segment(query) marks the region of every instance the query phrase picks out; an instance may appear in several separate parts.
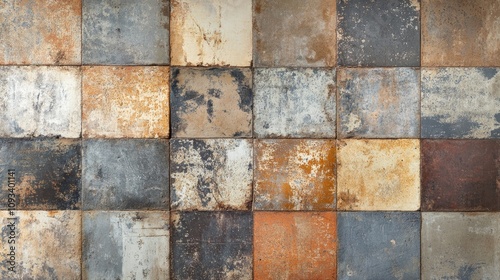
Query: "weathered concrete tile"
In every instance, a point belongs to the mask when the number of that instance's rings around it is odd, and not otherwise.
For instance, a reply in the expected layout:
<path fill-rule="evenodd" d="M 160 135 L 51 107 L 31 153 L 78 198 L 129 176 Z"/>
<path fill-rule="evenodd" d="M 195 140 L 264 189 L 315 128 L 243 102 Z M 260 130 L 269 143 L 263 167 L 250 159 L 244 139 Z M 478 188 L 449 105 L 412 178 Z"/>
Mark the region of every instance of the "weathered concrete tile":
<path fill-rule="evenodd" d="M 80 211 L 15 211 L 15 216 L 11 216 L 8 211 L 0 211 L 0 221 L 2 226 L 1 247 L 0 251 L 2 258 L 0 269 L 0 279 L 63 279 L 74 280 L 81 279 L 81 216 Z M 15 272 L 9 271 L 10 265 L 6 262 L 11 246 L 15 247 Z M 14 231 L 15 237 L 9 239 L 11 232 L 10 223 L 14 223 Z"/>
<path fill-rule="evenodd" d="M 171 108 L 172 120 L 172 137 L 191 137 L 195 138 L 212 137 L 252 137 L 252 74 L 250 69 L 246 68 L 238 69 L 234 68 L 230 69 L 216 68 L 177 68 L 172 70 Z"/>
<path fill-rule="evenodd" d="M 420 71 L 412 68 L 379 68 L 365 69 L 347 68 L 340 69 L 338 74 L 339 114 L 339 137 L 344 138 L 354 137 L 363 138 L 418 138 L 420 126 Z"/>
<path fill-rule="evenodd" d="M 261 67 L 292 66 L 300 66 L 305 67 L 310 66 L 331 67 L 335 66 L 336 60 L 336 0 L 311 0 L 307 1 L 297 0 L 256 0 L 254 6 L 254 30 L 253 34 L 254 50 L 254 65 Z"/>
<path fill-rule="evenodd" d="M 411 211 L 418 210 L 420 205 L 420 147 L 419 140 L 404 139 L 392 140 L 363 140 L 347 139 L 338 142 L 337 159 L 337 187 L 338 201 L 337 208 L 343 210 L 392 210 Z"/>
<path fill-rule="evenodd" d="M 421 144 L 422 162 L 421 166 L 422 174 L 422 210 L 429 211 L 500 211 L 500 140 L 423 140 Z"/>
<path fill-rule="evenodd" d="M 338 279 L 420 279 L 420 212 L 345 212 L 337 214 L 338 232 Z"/>
<path fill-rule="evenodd" d="M 83 96 L 82 128 L 84 137 L 99 137 L 120 138 L 124 137 L 139 138 L 147 138 L 168 137 L 169 133 L 169 67 L 141 67 L 137 66 L 119 67 L 97 66 L 97 67 L 83 67 L 83 80 L 82 84 Z"/>
<path fill-rule="evenodd" d="M 336 250 L 337 244 L 336 221 L 336 213 L 332 212 L 255 212 L 254 217 L 254 279 L 336 279 Z"/>
<path fill-rule="evenodd" d="M 422 138 L 500 138 L 500 68 L 430 68 L 422 70 L 422 103 L 421 108 Z"/>
<path fill-rule="evenodd" d="M 422 213 L 422 279 L 497 279 L 500 274 L 500 213 Z"/>
<path fill-rule="evenodd" d="M 384 1 L 362 0 L 337 0 L 338 20 L 337 38 L 338 42 L 338 64 L 348 66 L 420 66 L 420 0 L 390 0 Z"/>
<path fill-rule="evenodd" d="M 108 1 L 94 0 L 83 0 L 83 46 L 82 59 L 84 64 L 115 64 L 122 65 L 137 64 L 141 65 L 156 64 L 169 64 L 169 0 L 112 0 Z"/>
<path fill-rule="evenodd" d="M 254 71 L 254 130 L 257 137 L 283 137 L 306 138 L 335 138 L 336 115 L 335 88 L 335 79 L 336 75 L 334 69 L 317 69 L 307 68 L 299 69 L 281 68 L 269 69 L 259 68 Z"/>
<path fill-rule="evenodd" d="M 169 279 L 169 212 L 150 211 L 144 212 L 106 212 L 83 212 L 83 264 L 83 279 Z"/>
<path fill-rule="evenodd" d="M 81 146 L 79 141 L 75 139 L 38 139 L 29 140 L 13 139 L 0 139 L 0 182 L 8 182 L 8 169 L 15 169 L 15 193 L 17 201 L 17 209 L 22 210 L 72 210 L 80 208 L 81 176 Z M 0 209 L 8 209 L 8 191 L 0 191 Z"/>
<path fill-rule="evenodd" d="M 170 154 L 171 174 L 171 210 L 250 210 L 252 198 L 253 164 L 253 146 L 251 140 L 226 139 L 184 140 L 171 140 Z"/>
<path fill-rule="evenodd" d="M 335 210 L 335 178 L 336 160 L 335 156 L 336 150 L 335 140 L 312 140 L 285 139 L 281 140 L 258 140 L 256 144 L 255 171 L 254 210 Z"/>
<path fill-rule="evenodd" d="M 500 16 L 500 0 L 478 0 L 474 1 L 448 0 L 422 0 L 422 66 L 500 66 L 500 24 L 498 20 Z"/>
<path fill-rule="evenodd" d="M 94 139 L 83 141 L 83 156 L 82 197 L 84 210 L 107 209 L 111 210 L 168 209 L 169 193 L 168 140 L 142 139 Z"/>
<path fill-rule="evenodd" d="M 251 212 L 173 212 L 172 217 L 173 226 L 172 235 L 172 273 L 173 279 L 252 279 L 252 245 L 253 221 Z"/>
<path fill-rule="evenodd" d="M 0 66 L 0 137 L 24 137 L 57 136 L 68 138 L 79 138 L 81 133 L 81 71 L 76 67 L 65 67 L 25 66 L 21 67 L 11 66 Z"/>
<path fill-rule="evenodd" d="M 250 66 L 252 58 L 252 0 L 171 0 L 171 64 L 181 66 L 200 65 L 211 66 L 215 65 Z"/>

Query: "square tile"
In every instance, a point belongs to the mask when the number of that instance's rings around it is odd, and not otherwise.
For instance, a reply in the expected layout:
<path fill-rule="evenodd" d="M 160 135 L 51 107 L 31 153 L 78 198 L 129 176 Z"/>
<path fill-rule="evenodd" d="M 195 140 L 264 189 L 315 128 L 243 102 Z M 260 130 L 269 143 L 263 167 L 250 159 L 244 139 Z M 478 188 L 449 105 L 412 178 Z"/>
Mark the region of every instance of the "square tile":
<path fill-rule="evenodd" d="M 254 279 L 336 279 L 336 252 L 337 244 L 336 221 L 336 213 L 332 212 L 254 212 Z"/>
<path fill-rule="evenodd" d="M 337 159 L 337 187 L 338 201 L 337 208 L 341 210 L 384 211 L 394 210 L 399 211 L 414 211 L 419 209 L 420 205 L 420 147 L 419 140 L 404 139 L 390 140 L 363 140 L 347 139 L 338 141 Z"/>
<path fill-rule="evenodd" d="M 143 67 L 139 66 L 119 67 L 102 66 L 92 67 L 83 67 L 82 94 L 83 98 L 82 127 L 84 137 L 92 138 L 96 137 L 113 138 L 166 138 L 169 134 L 169 67 Z"/>
<path fill-rule="evenodd" d="M 169 209 L 168 203 L 169 197 L 168 140 L 144 139 L 92 139 L 83 141 L 83 154 L 82 197 L 84 210 L 110 210 Z"/>
<path fill-rule="evenodd" d="M 500 138 L 500 68 L 427 68 L 422 71 L 422 91 L 421 110 L 422 138 Z"/>
<path fill-rule="evenodd" d="M 297 138 L 335 138 L 336 115 L 335 86 L 336 69 L 290 68 L 276 68 L 272 69 L 259 68 L 254 70 L 254 131 L 257 137 L 266 138 L 288 137 Z"/>
<path fill-rule="evenodd" d="M 337 0 L 337 12 L 338 28 L 337 32 L 338 48 L 338 64 L 346 66 L 420 66 L 420 0 L 390 0 L 384 1 L 362 0 Z"/>
<path fill-rule="evenodd" d="M 254 210 L 335 210 L 335 195 L 336 149 L 335 140 L 312 140 L 284 139 L 282 140 L 257 140 L 256 145 L 255 169 Z"/>
<path fill-rule="evenodd" d="M 338 83 L 339 129 L 338 133 L 340 138 L 348 138 L 352 137 L 363 138 L 418 138 L 420 126 L 420 71 L 412 68 L 374 68 L 370 69 L 354 68 L 343 68 L 338 71 Z"/>
<path fill-rule="evenodd" d="M 250 68 L 175 68 L 172 72 L 171 104 L 172 132 L 172 137 L 191 137 L 195 138 L 212 137 L 252 137 L 252 73 Z"/>
<path fill-rule="evenodd" d="M 172 0 L 171 15 L 171 64 L 181 66 L 211 66 L 218 65 L 223 66 L 227 65 L 236 66 L 250 66 L 252 59 L 252 0 Z"/>

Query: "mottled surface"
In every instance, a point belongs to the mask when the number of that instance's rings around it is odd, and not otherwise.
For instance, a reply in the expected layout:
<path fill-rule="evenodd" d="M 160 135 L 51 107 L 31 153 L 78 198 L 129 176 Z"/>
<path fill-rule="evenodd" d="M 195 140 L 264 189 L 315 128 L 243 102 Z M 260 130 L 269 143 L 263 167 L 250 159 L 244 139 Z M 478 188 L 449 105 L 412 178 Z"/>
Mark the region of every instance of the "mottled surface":
<path fill-rule="evenodd" d="M 422 71 L 422 91 L 421 110 L 422 138 L 500 138 L 500 68 L 427 68 Z"/>
<path fill-rule="evenodd" d="M 290 68 L 281 68 L 269 69 L 259 68 L 254 70 L 254 132 L 257 137 L 268 137 L 272 138 L 279 137 L 308 138 L 334 138 L 336 120 L 335 83 L 336 75 L 334 69 Z"/>
<path fill-rule="evenodd" d="M 123 137 L 138 138 L 147 138 L 168 137 L 169 133 L 169 67 L 119 67 L 97 66 L 97 67 L 83 67 L 82 96 L 83 109 L 82 120 L 83 137 L 100 137 L 119 138 Z"/>
<path fill-rule="evenodd" d="M 82 260 L 83 279 L 169 279 L 169 212 L 150 211 L 146 212 L 83 212 L 83 229 Z"/>
<path fill-rule="evenodd" d="M 81 86 L 80 82 L 81 78 L 80 70 L 76 67 L 52 67 L 36 66 L 16 67 L 0 66 L 0 137 L 24 137 L 57 136 L 69 138 L 79 138 L 81 131 Z"/>
<path fill-rule="evenodd" d="M 83 145 L 83 163 L 82 190 L 83 210 L 107 209 L 111 210 L 142 209 L 168 209 L 169 191 L 168 140 L 140 139 L 98 139 L 93 140 L 84 140 Z"/>
<path fill-rule="evenodd" d="M 212 137 L 252 137 L 252 74 L 249 68 L 234 68 L 230 69 L 216 68 L 205 69 L 201 68 L 177 68 L 172 70 L 171 107 L 171 124 L 173 137 L 191 137 L 195 138 Z"/>
<path fill-rule="evenodd" d="M 332 212 L 255 212 L 254 217 L 254 279 L 335 279 L 336 273 L 336 249 L 337 245 L 336 220 L 336 213 Z"/>
<path fill-rule="evenodd" d="M 491 280 L 497 279 L 500 274 L 500 213 L 422 213 L 422 279 L 429 279 Z"/>
<path fill-rule="evenodd" d="M 500 211 L 500 140 L 423 140 L 421 144 L 422 162 L 422 211 Z"/>
<path fill-rule="evenodd" d="M 337 156 L 338 160 L 337 179 L 337 208 L 343 210 L 391 210 L 414 211 L 419 209 L 420 203 L 420 147 L 419 140 L 400 139 L 396 140 L 360 140 L 349 139 L 338 142 Z"/>
<path fill-rule="evenodd" d="M 337 12 L 338 28 L 337 32 L 338 50 L 338 64 L 346 66 L 420 66 L 420 0 L 386 0 L 382 1 L 364 0 L 337 0 Z"/>
<path fill-rule="evenodd" d="M 338 232 L 338 280 L 346 279 L 380 279 L 389 280 L 420 279 L 420 213 L 414 212 L 346 212 L 338 214 L 337 220 Z"/>
<path fill-rule="evenodd" d="M 83 44 L 82 59 L 84 64 L 115 64 L 124 65 L 137 64 L 141 65 L 156 64 L 169 64 L 169 0 L 111 0 L 107 1 L 95 0 L 83 0 Z"/>
<path fill-rule="evenodd" d="M 172 279 L 252 279 L 252 243 L 253 221 L 251 212 L 173 212 L 172 217 Z"/>
<path fill-rule="evenodd" d="M 171 209 L 180 210 L 251 210 L 253 171 L 253 146 L 251 140 L 221 139 L 213 139 L 203 140 L 198 139 L 194 140 L 171 140 L 170 156 L 171 170 Z"/>
<path fill-rule="evenodd" d="M 79 140 L 59 139 L 42 139 L 27 140 L 0 139 L 0 181 L 4 187 L 0 195 L 0 209 L 7 209 L 8 198 L 7 185 L 8 169 L 15 169 L 16 186 L 14 191 L 17 199 L 17 210 L 72 210 L 80 208 L 81 178 L 81 148 Z"/>
<path fill-rule="evenodd" d="M 171 0 L 171 64 L 180 66 L 193 65 L 202 65 L 206 66 L 213 65 L 250 66 L 252 58 L 252 1 L 248 0 Z"/>
<path fill-rule="evenodd" d="M 253 32 L 254 56 L 254 64 L 258 67 L 295 66 L 303 66 L 330 67 L 335 66 L 336 60 L 336 5 L 335 0 L 310 0 L 306 1 L 300 0 L 256 0 L 254 6 L 254 28 Z"/>
<path fill-rule="evenodd" d="M 348 138 L 352 137 L 363 138 L 418 138 L 420 126 L 420 71 L 412 68 L 385 68 L 365 69 L 345 68 L 338 71 L 338 99 L 339 129 L 338 133 L 340 138 Z"/>
<path fill-rule="evenodd" d="M 336 149 L 335 140 L 311 140 L 285 139 L 283 140 L 258 140 L 256 143 L 254 201 L 254 210 L 333 210 L 335 206 L 335 168 L 336 162 L 335 153 Z"/>

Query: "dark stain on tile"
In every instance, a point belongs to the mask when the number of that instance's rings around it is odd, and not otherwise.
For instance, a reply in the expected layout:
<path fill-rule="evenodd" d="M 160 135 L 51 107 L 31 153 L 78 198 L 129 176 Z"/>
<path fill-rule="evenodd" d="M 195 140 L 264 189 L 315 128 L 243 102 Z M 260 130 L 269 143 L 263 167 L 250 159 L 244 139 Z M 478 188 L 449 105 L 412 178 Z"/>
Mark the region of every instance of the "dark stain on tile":
<path fill-rule="evenodd" d="M 479 123 L 471 121 L 471 120 L 465 117 L 458 117 L 456 121 L 452 123 L 448 123 L 446 120 L 447 117 L 443 115 L 437 115 L 430 117 L 422 117 L 421 121 L 423 129 L 423 133 L 430 138 L 445 138 L 452 135 L 454 139 L 455 138 L 466 138 L 470 134 L 476 129 L 480 129 L 482 127 Z"/>

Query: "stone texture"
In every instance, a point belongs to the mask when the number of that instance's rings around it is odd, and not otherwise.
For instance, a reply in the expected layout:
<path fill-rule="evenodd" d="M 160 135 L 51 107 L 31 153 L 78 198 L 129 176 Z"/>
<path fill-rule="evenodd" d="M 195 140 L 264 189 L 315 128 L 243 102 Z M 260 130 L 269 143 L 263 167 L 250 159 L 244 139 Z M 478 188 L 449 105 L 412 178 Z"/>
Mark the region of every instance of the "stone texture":
<path fill-rule="evenodd" d="M 252 0 L 171 0 L 171 64 L 182 66 L 198 65 L 211 66 L 215 65 L 250 66 L 252 58 Z"/>
<path fill-rule="evenodd" d="M 337 0 L 337 12 L 338 28 L 337 32 L 338 50 L 338 64 L 346 66 L 420 66 L 420 0 L 388 0 L 384 1 L 362 0 Z"/>
<path fill-rule="evenodd" d="M 252 279 L 252 243 L 253 221 L 251 212 L 173 212 L 172 217 L 173 228 L 172 233 L 172 279 Z"/>
<path fill-rule="evenodd" d="M 500 68 L 427 68 L 422 71 L 422 103 L 421 108 L 422 138 L 500 138 Z"/>
<path fill-rule="evenodd" d="M 0 139 L 0 182 L 7 182 L 7 169 L 14 169 L 16 182 L 15 191 L 18 210 L 74 210 L 80 208 L 81 178 L 81 146 L 79 141 L 75 139 L 42 139 Z M 0 193 L 0 209 L 7 209 L 8 203 L 8 193 L 6 189 Z"/>
<path fill-rule="evenodd" d="M 171 209 L 176 210 L 251 210 L 253 172 L 253 146 L 251 140 L 224 139 L 189 140 L 171 140 L 170 156 L 171 172 Z"/>
<path fill-rule="evenodd" d="M 336 77 L 334 69 L 319 69 L 305 68 L 299 69 L 281 68 L 269 69 L 259 68 L 254 70 L 254 131 L 257 137 L 270 137 L 274 138 L 281 137 L 306 138 L 334 138 L 336 121 L 335 82 Z"/>
<path fill-rule="evenodd" d="M 83 141 L 83 156 L 82 197 L 84 210 L 113 210 L 168 209 L 169 193 L 168 140 L 142 139 L 93 139 Z"/>
<path fill-rule="evenodd" d="M 172 120 L 172 137 L 191 137 L 195 138 L 212 137 L 252 137 L 252 74 L 250 69 L 246 68 L 239 69 L 235 68 L 230 69 L 216 68 L 207 69 L 195 68 L 177 68 L 172 70 L 171 108 Z"/>
<path fill-rule="evenodd" d="M 253 42 L 255 47 L 254 52 L 254 64 L 258 67 L 294 66 L 309 67 L 334 67 L 336 62 L 336 5 L 335 0 L 311 0 L 307 1 L 297 0 L 256 0 L 254 6 L 254 25 Z"/>
<path fill-rule="evenodd" d="M 420 213 L 416 212 L 345 212 L 338 214 L 338 269 L 338 280 L 345 279 L 353 280 L 358 279 L 420 279 Z"/>
<path fill-rule="evenodd" d="M 331 212 L 255 212 L 254 217 L 254 279 L 336 279 L 336 250 L 337 244 L 336 221 L 336 213 Z"/>
<path fill-rule="evenodd" d="M 420 203 L 420 149 L 419 140 L 402 139 L 394 140 L 360 140 L 349 139 L 338 142 L 337 161 L 338 166 L 337 173 L 337 187 L 338 201 L 337 208 L 343 210 L 366 210 L 370 211 L 387 210 L 414 211 L 419 209 Z"/>
<path fill-rule="evenodd" d="M 137 64 L 141 65 L 160 64 L 169 64 L 169 0 L 112 0 L 108 1 L 94 0 L 83 0 L 83 46 L 82 59 L 84 64 L 113 64 L 124 65 Z"/>
<path fill-rule="evenodd" d="M 423 140 L 421 144 L 422 162 L 422 210 L 427 211 L 500 211 L 500 140 Z"/>
<path fill-rule="evenodd" d="M 83 212 L 83 264 L 83 279 L 169 279 L 169 217 L 168 212 L 149 211 L 145 212 L 106 212 Z"/>
<path fill-rule="evenodd" d="M 500 0 L 478 0 L 474 1 L 454 0 L 422 0 L 422 66 L 500 66 L 500 60 L 500 8 Z"/>
<path fill-rule="evenodd" d="M 418 138 L 420 126 L 420 71 L 412 68 L 375 68 L 369 69 L 343 68 L 338 71 L 339 119 L 339 137 L 344 138 L 356 137 L 361 138 Z"/>
<path fill-rule="evenodd" d="M 470 279 L 495 280 L 500 274 L 500 224 L 500 213 L 422 213 L 422 279 Z"/>
<path fill-rule="evenodd" d="M 335 210 L 335 178 L 336 160 L 335 156 L 336 150 L 335 140 L 313 140 L 286 139 L 282 140 L 257 140 L 256 145 L 255 170 L 254 210 Z"/>
<path fill-rule="evenodd" d="M 11 66 L 0 66 L 0 137 L 24 137 L 57 136 L 69 138 L 80 138 L 81 130 L 81 73 L 77 67 L 56 67 L 34 66 L 19 67 Z"/>
<path fill-rule="evenodd" d="M 83 67 L 83 98 L 82 128 L 84 137 L 99 137 L 120 138 L 124 137 L 135 138 L 166 138 L 169 134 L 169 67 L 119 67 L 97 66 L 97 67 Z"/>

